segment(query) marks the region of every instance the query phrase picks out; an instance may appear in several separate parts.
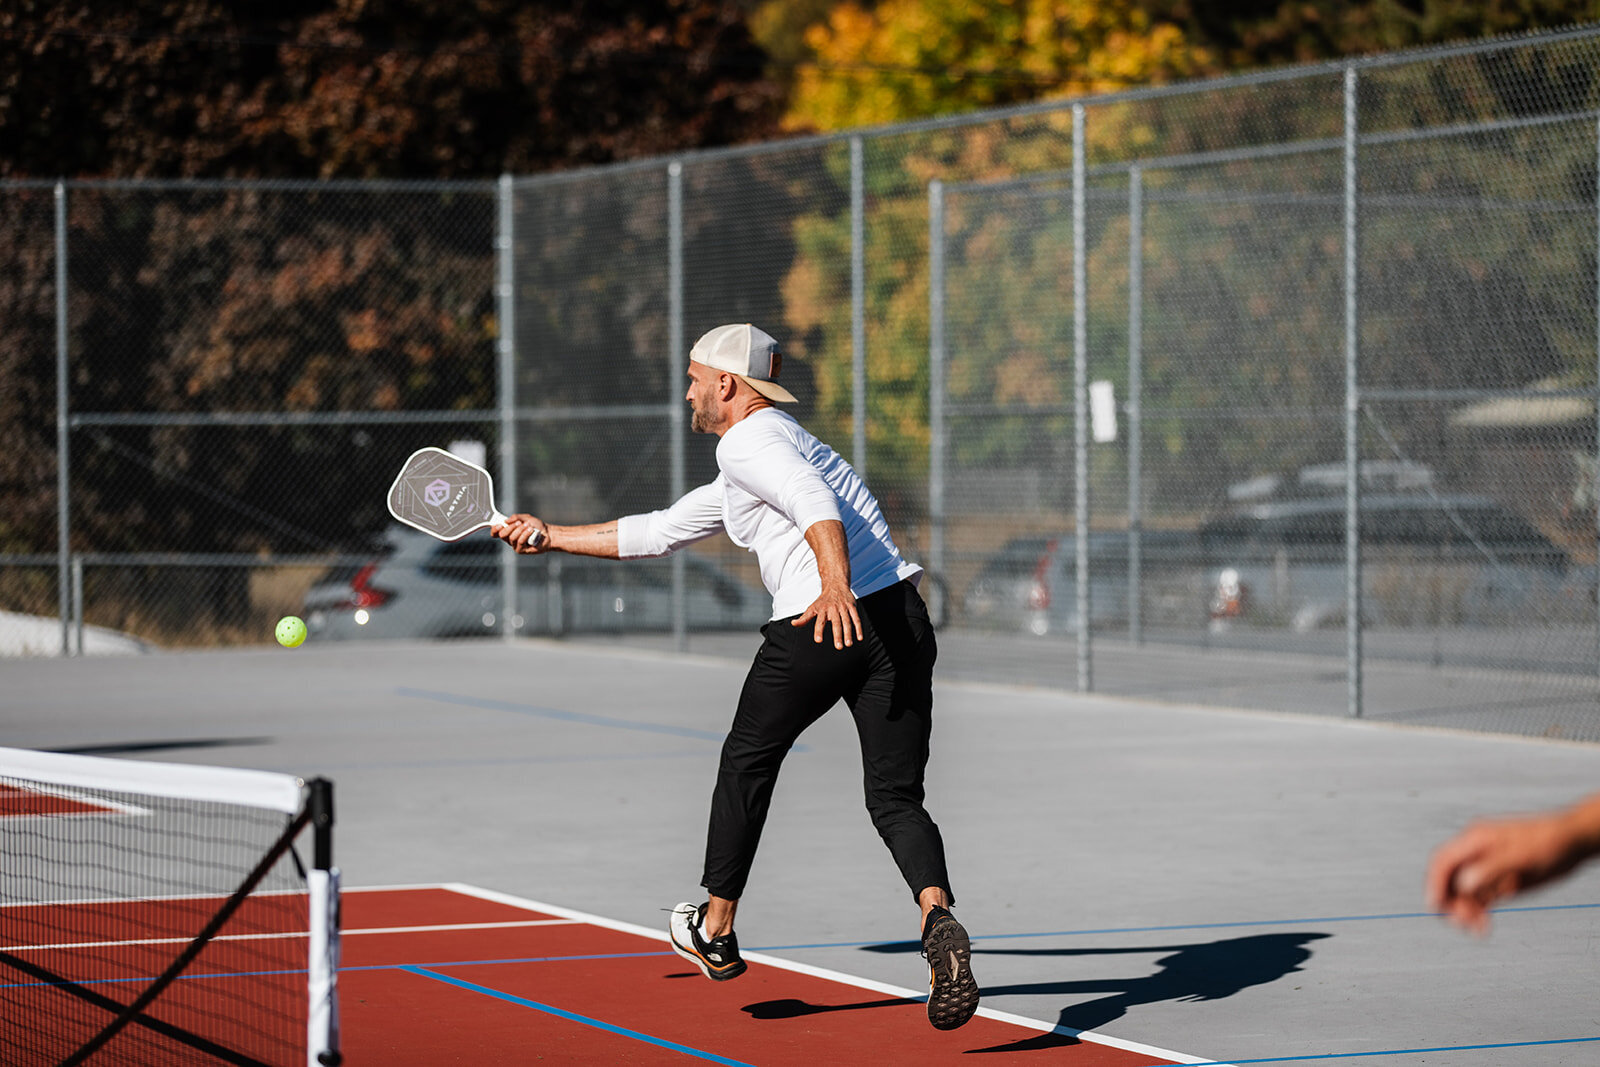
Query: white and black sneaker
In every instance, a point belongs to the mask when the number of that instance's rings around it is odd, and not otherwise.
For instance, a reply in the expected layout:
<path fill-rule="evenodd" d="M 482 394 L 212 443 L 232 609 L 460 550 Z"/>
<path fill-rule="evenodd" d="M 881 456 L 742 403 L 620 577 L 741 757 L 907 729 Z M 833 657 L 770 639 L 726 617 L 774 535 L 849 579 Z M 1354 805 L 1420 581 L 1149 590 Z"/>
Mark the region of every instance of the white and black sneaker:
<path fill-rule="evenodd" d="M 970 968 L 971 949 L 968 935 L 964 928 L 946 908 L 934 906 L 924 925 L 922 954 L 930 965 L 930 991 L 927 1003 L 927 1012 L 930 1023 L 938 1030 L 954 1030 L 970 1020 L 979 1005 L 979 990 Z"/>
<path fill-rule="evenodd" d="M 715 981 L 726 981 L 737 977 L 747 971 L 747 965 L 740 955 L 736 935 L 732 932 L 710 940 L 703 939 L 701 932 L 708 904 L 694 905 L 685 901 L 672 909 L 669 921 L 669 932 L 674 952 L 696 964 L 705 976 Z"/>

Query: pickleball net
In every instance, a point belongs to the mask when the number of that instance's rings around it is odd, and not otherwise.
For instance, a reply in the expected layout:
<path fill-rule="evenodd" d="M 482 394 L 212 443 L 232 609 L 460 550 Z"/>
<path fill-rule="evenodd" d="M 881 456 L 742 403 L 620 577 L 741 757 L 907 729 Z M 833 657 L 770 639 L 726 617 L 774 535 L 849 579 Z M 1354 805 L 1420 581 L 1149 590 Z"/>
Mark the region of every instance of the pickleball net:
<path fill-rule="evenodd" d="M 79 756 L 0 748 L 0 1063 L 23 1065 L 46 1064 L 337 1064 L 338 870 L 332 866 L 332 786 L 325 780 L 255 771 Z"/>

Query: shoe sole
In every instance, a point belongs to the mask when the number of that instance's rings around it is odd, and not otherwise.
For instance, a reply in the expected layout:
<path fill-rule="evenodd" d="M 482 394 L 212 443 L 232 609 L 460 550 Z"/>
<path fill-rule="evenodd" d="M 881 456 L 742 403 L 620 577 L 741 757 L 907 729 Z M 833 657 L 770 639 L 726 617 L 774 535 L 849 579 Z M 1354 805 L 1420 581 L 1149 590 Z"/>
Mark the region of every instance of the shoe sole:
<path fill-rule="evenodd" d="M 928 1019 L 933 1027 L 940 1030 L 953 1030 L 967 1023 L 978 1009 L 980 996 L 979 989 L 970 968 L 971 949 L 968 935 L 959 922 L 952 918 L 937 923 L 924 944 L 931 971 L 930 992 L 927 1004 Z"/>
<path fill-rule="evenodd" d="M 714 981 L 726 981 L 737 977 L 747 970 L 747 963 L 741 959 L 720 968 L 716 967 L 694 950 L 692 946 L 686 946 L 680 943 L 676 932 L 669 922 L 669 940 L 675 953 L 697 966 L 703 975 Z"/>

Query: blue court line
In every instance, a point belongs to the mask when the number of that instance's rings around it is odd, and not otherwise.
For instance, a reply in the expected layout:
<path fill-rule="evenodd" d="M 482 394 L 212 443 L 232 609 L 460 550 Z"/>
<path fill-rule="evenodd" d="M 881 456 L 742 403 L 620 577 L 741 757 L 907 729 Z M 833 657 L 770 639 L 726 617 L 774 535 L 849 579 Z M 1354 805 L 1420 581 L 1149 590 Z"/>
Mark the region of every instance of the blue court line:
<path fill-rule="evenodd" d="M 971 941 L 1063 937 L 1239 928 L 1287 926 L 1316 924 L 1411 919 L 1437 919 L 1445 917 L 1441 912 L 1410 912 L 1385 914 L 1309 917 L 1274 920 L 1262 920 L 1069 930 L 996 934 L 968 934 Z M 903 942 L 855 941 L 746 947 L 746 951 L 772 952 L 790 950 L 829 948 L 866 947 L 900 944 L 913 945 L 918 943 L 908 940 Z M 1499 916 L 1508 914 L 1600 909 L 1600 903 L 1507 907 L 1494 909 L 1493 914 Z"/>
<path fill-rule="evenodd" d="M 389 769 L 430 769 L 484 766 L 521 766 L 658 760 L 682 758 L 704 758 L 706 751 L 701 745 L 691 749 L 659 750 L 631 753 L 577 754 L 561 756 L 542 756 L 532 755 L 490 758 L 364 761 L 318 764 L 318 771 Z"/>
<path fill-rule="evenodd" d="M 432 967 L 460 967 L 505 964 L 543 963 L 672 956 L 668 951 L 443 961 L 420 965 L 389 964 L 339 967 L 339 973 L 385 970 L 398 970 L 433 979 L 669 1049 L 712 1061 L 742 1067 L 751 1067 L 739 1061 L 730 1060 L 482 986 L 424 969 Z M 1591 1037 L 1453 1046 L 1438 1046 L 1343 1053 L 1329 1053 L 1242 1059 L 1199 1061 L 1193 1067 L 1354 1059 L 1458 1051 L 1472 1051 L 1600 1043 L 1600 1036 Z M 255 972 L 236 972 L 179 976 L 181 980 L 247 977 L 306 973 L 304 968 Z M 1542 911 L 1600 907 L 1600 904 L 1527 907 L 1501 910 Z M 85 985 L 149 982 L 150 977 L 85 980 Z M 875 944 L 879 942 L 850 942 L 791 947 L 847 947 Z M 0 983 L 0 989 L 53 984 L 49 983 Z M 1201 928 L 1235 925 L 1262 925 L 1258 923 L 1199 924 Z M 1184 927 L 1125 928 L 1129 930 L 1176 930 Z M 993 935 L 997 937 L 1058 936 L 1050 934 Z M 1139 1067 L 1171 1067 L 1162 1060 Z M 1407 916 L 1347 917 L 1350 921 L 1361 918 L 1413 917 Z M 1080 931 L 1084 933 L 1121 932 L 1113 931 Z M 1424 917 L 1434 917 L 1432 913 L 1416 913 Z M 773 951 L 769 947 L 749 951 Z"/>
<path fill-rule="evenodd" d="M 752 1067 L 749 1064 L 717 1055 L 563 1010 L 552 1006 L 414 966 L 400 966 L 401 971 L 448 984 L 510 1003 L 534 1009 L 560 1018 L 648 1044 L 689 1055 L 701 1059 L 734 1067 Z"/>
<path fill-rule="evenodd" d="M 1210 923 L 971 935 L 970 940 L 981 941 L 1236 928 L 1307 925 L 1319 923 L 1442 918 L 1442 912 L 1403 913 Z M 478 959 L 431 962 L 422 966 L 481 966 L 505 963 L 537 963 L 668 956 L 673 953 L 663 950 L 650 952 L 593 954 L 541 957 Z M 863 948 L 893 944 L 916 945 L 913 941 L 885 942 L 878 940 L 746 946 L 746 952 L 772 952 L 830 948 Z M 1600 903 L 1506 907 L 1494 909 L 1494 915 L 1600 909 Z M 184 975 L 179 978 L 185 980 L 305 973 L 303 968 L 295 970 Z M 83 980 L 82 984 L 109 984 L 150 981 L 148 977 Z M 386 964 L 357 967 L 341 966 L 340 971 L 391 969 L 394 965 Z M 0 989 L 25 987 L 49 983 L 0 983 Z"/>
<path fill-rule="evenodd" d="M 641 722 L 516 702 L 496 700 L 407 687 L 399 687 L 394 691 L 397 696 L 479 709 L 509 712 L 553 720 L 625 730 L 722 742 L 725 736 L 722 732 L 707 731 L 656 723 Z M 808 747 L 797 743 L 790 748 L 791 753 L 806 752 Z"/>
<path fill-rule="evenodd" d="M 515 964 L 568 962 L 674 956 L 670 950 L 642 952 L 593 954 L 556 956 L 433 961 L 412 966 L 433 967 L 461 967 Z M 189 981 L 307 974 L 304 967 L 250 972 L 223 972 L 179 975 L 178 981 Z M 147 984 L 155 980 L 155 975 L 116 978 L 78 979 L 75 984 L 86 985 Z M 338 969 L 339 974 L 359 972 L 397 969 L 407 965 L 395 964 L 353 966 L 341 965 Z M 17 983 L 0 983 L 0 990 L 15 988 L 54 987 L 62 983 L 33 981 Z"/>
<path fill-rule="evenodd" d="M 1458 1051 L 1473 1051 L 1567 1045 L 1600 1042 L 1600 1036 L 1592 1037 L 1456 1046 L 1444 1046 L 1345 1053 L 1332 1053 L 1260 1058 L 1202 1061 L 1190 1065 L 1190 1067 L 1230 1067 L 1234 1065 L 1365 1058 Z M 1139 1067 L 1172 1067 L 1165 1061 L 1141 1065 Z"/>
<path fill-rule="evenodd" d="M 339 973 L 361 971 L 384 970 L 413 966 L 434 968 L 455 967 L 490 966 L 500 964 L 514 964 L 571 962 L 658 957 L 672 958 L 676 955 L 670 951 L 652 951 L 647 952 L 591 954 L 541 957 L 502 958 L 438 961 L 411 965 L 391 964 L 354 966 L 340 966 Z"/>
<path fill-rule="evenodd" d="M 640 732 L 660 734 L 721 742 L 725 736 L 721 733 L 662 724 L 640 722 L 515 702 L 472 697 L 435 691 L 398 686 L 395 692 L 397 696 L 479 709 L 500 711 L 533 716 L 557 721 L 570 722 Z"/>

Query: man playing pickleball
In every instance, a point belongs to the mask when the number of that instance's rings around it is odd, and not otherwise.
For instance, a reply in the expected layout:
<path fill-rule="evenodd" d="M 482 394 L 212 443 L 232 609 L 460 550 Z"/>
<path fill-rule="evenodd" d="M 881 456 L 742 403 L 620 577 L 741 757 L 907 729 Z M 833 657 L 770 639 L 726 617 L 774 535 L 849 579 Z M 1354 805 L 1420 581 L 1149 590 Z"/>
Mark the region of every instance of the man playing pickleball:
<path fill-rule="evenodd" d="M 922 804 L 931 730 L 932 672 L 937 653 L 934 631 L 916 585 L 922 569 L 902 559 L 874 497 L 847 462 L 774 405 L 796 399 L 777 382 L 782 358 L 775 339 L 747 323 L 714 328 L 698 340 L 690 353 L 688 399 L 694 432 L 717 434 L 719 476 L 660 511 L 587 526 L 551 526 L 528 514 L 514 515 L 492 532 L 526 555 L 552 550 L 619 559 L 659 557 L 720 532 L 755 553 L 774 606 L 724 744 L 712 800 L 703 881 L 709 900 L 674 907 L 669 926 L 674 949 L 714 980 L 730 980 L 746 970 L 732 925 L 754 858 L 781 763 L 800 734 L 842 698 L 854 717 L 862 749 L 867 809 L 922 910 L 921 938 L 930 967 L 929 1020 L 941 1030 L 965 1024 L 978 1007 L 979 991 L 971 972 L 969 935 L 950 912 L 953 900 L 940 833 Z"/>

